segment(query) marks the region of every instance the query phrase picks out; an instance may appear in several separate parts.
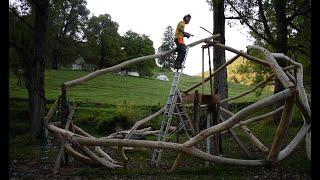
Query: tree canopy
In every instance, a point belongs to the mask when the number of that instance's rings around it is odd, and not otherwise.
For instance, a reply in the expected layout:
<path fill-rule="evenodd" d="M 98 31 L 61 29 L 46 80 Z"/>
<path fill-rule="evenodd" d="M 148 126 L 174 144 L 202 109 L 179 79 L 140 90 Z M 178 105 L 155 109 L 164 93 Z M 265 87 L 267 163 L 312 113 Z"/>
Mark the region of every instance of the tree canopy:
<path fill-rule="evenodd" d="M 127 60 L 139 57 L 148 55 L 155 54 L 155 50 L 153 47 L 153 41 L 146 35 L 141 35 L 130 30 L 123 35 L 122 39 L 122 43 L 125 54 L 125 60 Z M 143 76 L 151 76 L 152 74 L 152 69 L 156 67 L 156 65 L 155 60 L 149 60 L 147 61 L 139 62 L 139 63 L 132 65 L 131 65 L 125 70 L 132 70 L 137 71 Z"/>
<path fill-rule="evenodd" d="M 103 68 L 110 67 L 118 63 L 123 59 L 124 55 L 121 49 L 121 37 L 117 31 L 119 26 L 117 22 L 112 21 L 110 14 L 104 14 L 97 16 L 92 16 L 89 20 L 87 27 L 84 31 L 88 50 L 87 56 L 87 60 L 94 64 L 98 65 L 100 69 Z"/>

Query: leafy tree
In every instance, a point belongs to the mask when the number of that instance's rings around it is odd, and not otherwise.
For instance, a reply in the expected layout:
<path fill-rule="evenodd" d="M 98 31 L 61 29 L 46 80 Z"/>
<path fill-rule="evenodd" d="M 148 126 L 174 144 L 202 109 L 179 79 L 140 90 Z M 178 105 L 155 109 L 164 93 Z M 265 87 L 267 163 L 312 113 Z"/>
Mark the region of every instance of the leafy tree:
<path fill-rule="evenodd" d="M 49 0 L 34 0 L 32 1 L 20 1 L 20 7 L 21 11 L 19 12 L 15 6 L 9 6 L 10 11 L 9 16 L 13 22 L 11 22 L 9 29 L 10 34 L 9 39 L 10 48 L 9 51 L 11 56 L 9 59 L 20 63 L 20 66 L 14 68 L 23 68 L 26 80 L 26 86 L 28 91 L 29 101 L 29 114 L 31 121 L 31 134 L 33 138 L 39 137 L 43 132 L 43 126 L 45 111 L 45 98 L 44 81 L 45 59 L 45 55 L 47 43 L 47 29 Z M 25 25 L 31 32 L 22 32 L 27 29 L 18 23 L 19 22 Z M 14 30 L 16 27 L 21 29 Z M 31 37 L 27 35 L 31 35 Z"/>
<path fill-rule="evenodd" d="M 310 37 L 311 1 L 307 0 L 286 0 L 278 1 L 280 0 L 265 1 L 259 0 L 255 1 L 251 0 L 245 2 L 228 0 L 226 1 L 230 6 L 230 10 L 238 17 L 233 17 L 234 19 L 238 19 L 249 27 L 251 35 L 255 38 L 257 44 L 262 46 L 268 49 L 272 52 L 278 52 L 286 54 L 301 62 L 304 66 L 305 80 L 307 87 L 310 80 Z M 275 80 L 275 84 L 274 93 L 280 92 L 283 88 L 279 80 Z M 274 119 L 275 123 L 278 123 L 281 117 L 279 112 Z M 285 61 L 278 61 L 279 65 L 283 67 L 285 66 Z M 282 102 L 275 104 L 276 107 L 281 106 Z"/>
<path fill-rule="evenodd" d="M 33 33 L 33 27 L 31 26 L 32 18 L 31 14 L 21 13 L 18 9 L 17 5 L 10 5 L 9 18 L 9 69 L 18 79 L 18 85 L 22 85 L 22 82 L 26 83 L 23 85 L 27 86 L 27 80 L 26 82 L 27 76 L 26 71 L 28 63 L 31 58 L 32 54 L 33 41 L 32 37 Z"/>
<path fill-rule="evenodd" d="M 160 47 L 159 46 L 159 51 L 162 52 L 167 51 L 171 49 L 175 48 L 174 37 L 173 28 L 170 26 L 168 26 L 165 31 L 163 35 L 162 43 Z M 157 59 L 158 65 L 159 63 L 161 67 L 165 69 L 171 70 L 171 66 L 172 67 L 175 60 L 176 56 L 175 54 L 169 54 L 171 55 L 161 57 Z"/>
<path fill-rule="evenodd" d="M 74 61 L 79 54 L 82 50 L 79 42 L 83 39 L 83 30 L 88 20 L 89 11 L 86 7 L 86 0 L 52 0 L 49 13 L 49 36 L 50 48 L 48 48 L 48 61 L 50 61 L 52 69 L 58 69 L 58 64 L 68 64 Z"/>
<path fill-rule="evenodd" d="M 103 14 L 98 17 L 92 16 L 89 20 L 87 27 L 84 32 L 85 32 L 86 42 L 87 40 L 88 53 L 86 59 L 93 63 L 97 63 L 100 69 L 103 68 L 112 66 L 119 63 L 121 59 L 123 59 L 124 54 L 121 50 L 121 36 L 117 33 L 119 25 L 115 22 L 111 20 L 111 16 L 108 14 Z"/>
<path fill-rule="evenodd" d="M 128 60 L 142 56 L 150 55 L 155 53 L 155 49 L 153 47 L 153 41 L 149 39 L 149 37 L 145 35 L 140 35 L 130 30 L 126 32 L 122 38 L 122 42 L 124 49 L 126 57 L 125 59 Z M 125 70 L 130 70 L 137 71 L 143 76 L 151 76 L 152 74 L 152 69 L 156 67 L 156 65 L 155 60 L 146 60 L 148 61 L 144 61 L 128 66 Z"/>

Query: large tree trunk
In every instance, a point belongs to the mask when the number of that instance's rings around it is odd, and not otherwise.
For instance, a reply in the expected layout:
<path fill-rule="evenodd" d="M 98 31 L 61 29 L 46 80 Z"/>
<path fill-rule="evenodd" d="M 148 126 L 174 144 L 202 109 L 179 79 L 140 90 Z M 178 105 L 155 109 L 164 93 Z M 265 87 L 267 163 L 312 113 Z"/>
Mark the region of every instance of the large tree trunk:
<path fill-rule="evenodd" d="M 44 59 L 45 55 L 45 49 L 47 44 L 46 41 L 47 26 L 48 14 L 48 7 L 49 3 L 48 0 L 38 0 L 33 8 L 35 12 L 34 31 L 34 48 L 32 61 L 29 65 L 30 74 L 29 75 L 29 83 L 28 87 L 29 101 L 29 108 L 30 118 L 32 123 L 31 130 L 31 134 L 33 138 L 39 137 L 43 132 L 43 126 L 45 111 L 45 100 L 44 79 L 44 75 L 45 63 Z"/>
<path fill-rule="evenodd" d="M 224 0 L 213 0 L 213 26 L 214 24 L 213 30 L 213 34 L 220 34 L 220 43 L 224 45 L 225 43 L 225 25 L 224 4 Z M 217 73 L 217 74 L 214 78 L 214 94 L 222 99 L 224 99 L 228 98 L 228 90 L 227 75 L 227 71 L 225 67 L 224 69 Z M 226 61 L 225 56 L 225 50 L 221 48 L 213 48 L 213 66 L 215 72 L 221 65 L 225 64 Z M 222 152 L 222 141 L 220 132 L 217 132 L 214 136 L 215 155 L 220 155 Z M 219 124 L 220 122 L 219 113 L 217 113 L 212 117 L 213 119 L 213 125 Z M 224 102 L 216 106 L 220 106 L 226 109 L 228 109 L 228 102 Z M 221 116 L 226 119 L 227 119 L 224 115 L 223 113 Z"/>
<path fill-rule="evenodd" d="M 276 42 L 275 49 L 276 47 L 276 52 L 280 53 L 287 54 L 288 39 L 287 38 L 287 29 L 286 10 L 286 1 L 284 0 L 274 0 L 274 5 L 276 13 L 276 23 L 277 33 Z M 279 80 L 276 78 L 275 82 L 274 93 L 277 93 L 283 90 L 284 88 Z M 274 119 L 274 123 L 278 125 L 280 121 L 281 117 L 281 113 L 280 112 L 275 114 Z M 276 109 L 280 107 L 284 104 L 284 100 L 276 103 L 274 108 Z M 281 67 L 285 67 L 285 61 L 277 61 L 278 63 Z"/>
<path fill-rule="evenodd" d="M 220 40 L 221 44 L 225 44 L 225 25 L 224 4 L 224 0 L 213 0 L 213 4 L 214 22 L 213 34 L 220 34 Z M 225 99 L 228 98 L 228 89 L 227 76 L 227 72 L 226 68 L 217 73 L 217 74 L 214 79 L 214 90 L 215 94 L 218 93 L 221 99 Z M 213 51 L 214 58 L 213 60 L 214 70 L 216 70 L 222 65 L 226 62 L 225 55 L 225 50 L 221 48 L 214 48 L 214 53 Z M 228 102 L 224 102 L 220 104 L 220 106 L 226 109 L 228 109 Z"/>

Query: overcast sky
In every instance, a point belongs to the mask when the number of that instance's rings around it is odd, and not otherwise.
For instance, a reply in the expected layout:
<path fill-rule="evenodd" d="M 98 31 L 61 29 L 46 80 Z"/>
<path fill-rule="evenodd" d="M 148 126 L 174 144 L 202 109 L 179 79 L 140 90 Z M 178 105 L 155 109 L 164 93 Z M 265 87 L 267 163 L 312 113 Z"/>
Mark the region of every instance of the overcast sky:
<path fill-rule="evenodd" d="M 131 30 L 139 34 L 146 34 L 154 43 L 154 48 L 157 50 L 160 45 L 161 45 L 164 31 L 168 26 L 172 26 L 175 32 L 178 22 L 182 20 L 183 16 L 190 13 L 192 17 L 190 23 L 185 27 L 185 31 L 189 32 L 196 37 L 185 38 L 185 43 L 188 44 L 201 38 L 210 37 L 209 33 L 201 29 L 200 26 L 212 31 L 212 27 L 213 19 L 209 4 L 204 0 L 87 0 L 87 7 L 90 11 L 90 16 L 94 15 L 96 16 L 107 13 L 111 16 L 112 20 L 119 24 L 119 34 L 122 35 L 129 30 Z M 247 28 L 239 24 L 230 28 L 226 22 L 226 34 L 225 32 L 226 45 L 230 46 L 239 50 L 244 50 L 247 45 L 252 44 L 252 41 L 248 40 Z M 201 51 L 201 44 L 189 49 L 188 57 L 187 57 L 185 65 L 184 73 L 191 75 L 202 73 L 202 64 L 201 60 L 202 56 Z M 205 70 L 209 69 L 208 68 L 207 52 L 205 55 Z M 234 56 L 235 54 L 226 52 L 227 60 Z M 15 0 L 9 0 L 10 4 Z"/>
<path fill-rule="evenodd" d="M 190 23 L 186 25 L 185 30 L 196 36 L 185 40 L 186 44 L 210 36 L 210 34 L 201 29 L 200 26 L 212 31 L 212 24 L 213 22 L 212 11 L 210 11 L 210 7 L 205 0 L 104 0 L 87 0 L 87 7 L 90 11 L 90 15 L 98 16 L 98 15 L 106 13 L 110 15 L 113 21 L 117 22 L 119 26 L 118 34 L 122 35 L 129 30 L 131 30 L 139 34 L 146 34 L 154 43 L 154 47 L 156 51 L 161 44 L 164 32 L 167 26 L 172 26 L 175 31 L 178 22 L 182 20 L 183 16 L 190 13 L 192 17 Z M 238 25 L 231 28 L 226 24 L 226 45 L 243 51 L 247 45 L 252 44 L 252 41 L 248 40 L 247 30 L 244 26 Z M 194 75 L 202 72 L 201 52 L 201 45 L 197 45 L 189 50 L 185 65 L 184 73 L 191 75 Z M 208 70 L 208 65 L 207 52 L 205 55 L 205 70 Z M 232 53 L 226 53 L 227 60 L 235 55 Z"/>

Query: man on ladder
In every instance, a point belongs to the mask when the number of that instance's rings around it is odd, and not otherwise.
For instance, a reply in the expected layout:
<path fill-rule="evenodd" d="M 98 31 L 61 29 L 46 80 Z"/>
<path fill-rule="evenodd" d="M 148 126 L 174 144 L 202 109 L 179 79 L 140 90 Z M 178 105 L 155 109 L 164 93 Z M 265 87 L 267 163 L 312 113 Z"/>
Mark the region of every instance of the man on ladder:
<path fill-rule="evenodd" d="M 191 19 L 191 15 L 189 14 L 188 14 L 183 17 L 183 21 L 180 21 L 177 26 L 175 33 L 175 40 L 174 40 L 177 46 L 176 51 L 177 53 L 178 51 L 178 55 L 175 61 L 174 68 L 175 69 L 180 69 L 182 68 L 182 64 L 185 58 L 186 52 L 186 46 L 184 42 L 184 37 L 187 37 L 194 36 L 187 32 L 184 32 L 185 24 L 187 24 L 189 23 Z"/>

